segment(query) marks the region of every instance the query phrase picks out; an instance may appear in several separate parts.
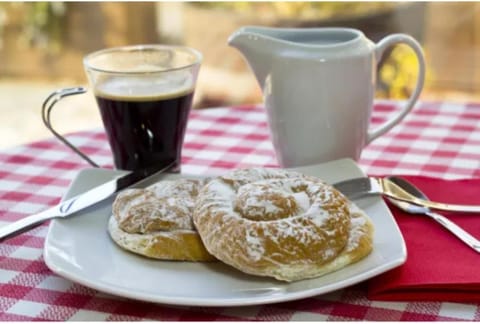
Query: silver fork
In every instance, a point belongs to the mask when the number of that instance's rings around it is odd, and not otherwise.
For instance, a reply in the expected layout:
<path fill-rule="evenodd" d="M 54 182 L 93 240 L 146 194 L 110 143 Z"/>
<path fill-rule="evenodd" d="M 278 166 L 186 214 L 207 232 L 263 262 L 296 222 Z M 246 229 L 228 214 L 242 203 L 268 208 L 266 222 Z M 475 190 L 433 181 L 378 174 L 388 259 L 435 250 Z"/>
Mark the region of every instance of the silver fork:
<path fill-rule="evenodd" d="M 434 220 L 446 229 L 452 233 L 459 239 L 478 253 L 480 253 L 480 240 L 478 240 L 465 230 L 447 218 L 440 214 L 431 211 L 428 207 L 418 206 L 404 201 L 388 198 L 390 202 L 402 210 L 408 212 L 406 213 L 424 215 Z M 414 196 L 428 198 L 421 190 L 405 179 L 397 177 L 389 177 L 389 180 L 409 191 Z"/>
<path fill-rule="evenodd" d="M 418 206 L 426 207 L 437 210 L 470 213 L 480 213 L 480 206 L 476 205 L 470 205 L 448 204 L 436 202 L 419 198 L 412 195 L 391 181 L 386 178 L 364 177 L 360 178 L 356 178 L 343 181 L 333 184 L 334 187 L 350 199 L 354 200 L 369 195 L 376 195 L 380 194 L 390 198 L 408 202 Z"/>
<path fill-rule="evenodd" d="M 414 197 L 404 190 L 392 182 L 387 179 L 371 177 L 361 177 L 359 178 L 354 178 L 332 184 L 334 187 L 347 197 L 352 200 L 372 195 L 383 195 L 404 201 L 408 201 Z"/>

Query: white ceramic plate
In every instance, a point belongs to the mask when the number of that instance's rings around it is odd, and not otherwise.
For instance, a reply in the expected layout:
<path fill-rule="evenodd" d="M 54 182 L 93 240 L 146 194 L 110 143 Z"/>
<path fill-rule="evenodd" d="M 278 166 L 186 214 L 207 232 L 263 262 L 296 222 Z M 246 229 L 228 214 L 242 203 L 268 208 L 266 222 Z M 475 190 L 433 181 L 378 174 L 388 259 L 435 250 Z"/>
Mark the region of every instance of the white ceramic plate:
<path fill-rule="evenodd" d="M 299 299 L 322 294 L 346 287 L 368 279 L 402 264 L 406 258 L 406 250 L 403 238 L 388 208 L 380 197 L 370 197 L 356 202 L 371 218 L 375 226 L 374 249 L 369 256 L 356 263 L 322 277 L 290 283 L 286 283 L 245 274 L 219 262 L 208 263 L 176 262 L 151 260 L 122 250 L 111 240 L 107 232 L 107 221 L 111 213 L 111 200 L 80 215 L 66 219 L 52 221 L 45 241 L 44 258 L 49 268 L 56 273 L 73 281 L 106 293 L 146 301 L 169 304 L 199 306 L 234 306 L 273 303 Z M 338 181 L 364 175 L 352 160 L 341 160 L 325 164 L 296 169 L 302 172 L 320 177 L 327 181 Z M 87 169 L 80 172 L 73 182 L 64 198 L 69 198 L 108 180 L 119 172 L 100 169 Z M 174 175 L 168 177 L 179 177 Z"/>

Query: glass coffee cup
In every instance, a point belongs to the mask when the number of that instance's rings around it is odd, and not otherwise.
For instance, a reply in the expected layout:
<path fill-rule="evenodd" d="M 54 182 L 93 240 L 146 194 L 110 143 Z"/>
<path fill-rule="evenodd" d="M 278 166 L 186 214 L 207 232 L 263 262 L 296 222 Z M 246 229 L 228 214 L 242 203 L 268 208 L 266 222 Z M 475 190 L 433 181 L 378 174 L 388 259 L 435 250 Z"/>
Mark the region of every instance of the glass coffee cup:
<path fill-rule="evenodd" d="M 85 56 L 83 61 L 86 74 L 96 99 L 112 153 L 115 167 L 122 170 L 159 169 L 172 164 L 171 172 L 179 172 L 182 147 L 189 114 L 192 104 L 195 86 L 202 56 L 198 51 L 188 47 L 160 45 L 138 45 L 104 49 Z M 50 121 L 50 113 L 53 107 L 61 98 L 85 92 L 84 87 L 57 90 L 43 104 L 43 120 L 52 133 L 91 164 L 97 166 L 92 160 L 52 128 Z"/>

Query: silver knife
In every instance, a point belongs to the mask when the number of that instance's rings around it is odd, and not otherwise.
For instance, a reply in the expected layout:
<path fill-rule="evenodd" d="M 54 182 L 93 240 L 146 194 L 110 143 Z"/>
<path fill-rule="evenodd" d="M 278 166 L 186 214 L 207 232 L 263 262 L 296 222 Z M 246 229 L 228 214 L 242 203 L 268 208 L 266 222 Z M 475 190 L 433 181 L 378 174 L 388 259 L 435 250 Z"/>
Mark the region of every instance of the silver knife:
<path fill-rule="evenodd" d="M 4 226 L 0 227 L 0 242 L 4 240 L 20 234 L 43 223 L 48 220 L 56 218 L 65 218 L 73 215 L 89 207 L 91 207 L 111 197 L 120 191 L 129 187 L 138 186 L 142 184 L 158 177 L 174 166 L 176 162 L 173 162 L 159 170 L 145 169 L 140 171 L 130 172 L 89 190 L 85 192 L 60 203 L 57 205 L 41 212 L 24 218 Z"/>
<path fill-rule="evenodd" d="M 48 220 L 55 218 L 66 218 L 105 200 L 121 190 L 134 186 L 139 186 L 143 183 L 158 177 L 163 173 L 172 167 L 174 162 L 166 167 L 149 175 L 148 171 L 136 172 L 132 172 L 105 183 L 90 190 L 82 194 L 76 196 L 40 213 L 29 216 L 0 228 L 0 242 L 6 239 L 22 233 Z M 402 201 L 406 201 L 421 206 L 426 206 L 433 209 L 480 213 L 480 206 L 469 206 L 438 203 L 417 198 L 404 190 L 392 182 L 385 178 L 362 177 L 331 184 L 338 190 L 347 197 L 352 200 L 371 195 L 382 195 Z"/>

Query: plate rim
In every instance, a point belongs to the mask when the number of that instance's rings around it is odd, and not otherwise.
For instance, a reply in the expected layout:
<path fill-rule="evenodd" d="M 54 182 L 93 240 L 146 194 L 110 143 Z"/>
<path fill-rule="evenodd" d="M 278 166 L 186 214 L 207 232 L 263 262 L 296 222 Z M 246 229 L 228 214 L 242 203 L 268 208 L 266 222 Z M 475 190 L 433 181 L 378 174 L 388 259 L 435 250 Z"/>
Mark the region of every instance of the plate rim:
<path fill-rule="evenodd" d="M 184 306 L 219 307 L 242 306 L 248 306 L 286 302 L 330 293 L 364 281 L 397 267 L 401 265 L 406 261 L 407 253 L 405 241 L 401 232 L 397 224 L 390 213 L 393 223 L 401 237 L 401 241 L 399 244 L 401 254 L 388 262 L 355 276 L 342 279 L 339 283 L 330 283 L 320 287 L 312 288 L 294 292 L 288 292 L 281 295 L 273 295 L 220 299 L 216 297 L 210 297 L 206 299 L 185 296 L 179 297 L 171 297 L 160 295 L 156 295 L 152 292 L 141 292 L 116 285 L 114 286 L 100 282 L 91 281 L 78 274 L 65 271 L 61 266 L 56 264 L 50 254 L 53 253 L 50 242 L 53 230 L 58 222 L 63 220 L 53 219 L 50 223 L 45 240 L 43 254 L 44 261 L 49 269 L 53 272 L 71 281 L 99 291 L 110 294 L 116 297 L 128 298 L 134 300 L 170 305 Z M 124 171 L 107 169 L 87 168 L 79 171 L 69 186 L 62 199 L 67 197 L 75 183 L 81 180 L 85 173 L 97 172 L 106 173 L 110 173 L 112 176 L 124 173 Z M 364 176 L 365 174 L 353 160 L 347 159 L 343 159 L 326 163 L 346 163 L 351 164 L 357 168 Z M 200 175 L 180 174 L 181 177 L 206 177 L 209 175 Z M 381 201 L 386 209 L 389 210 L 383 199 Z M 279 281 L 279 285 L 287 285 L 289 284 Z"/>

